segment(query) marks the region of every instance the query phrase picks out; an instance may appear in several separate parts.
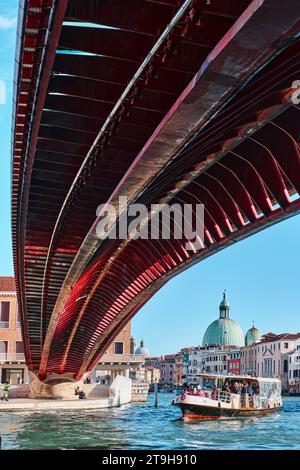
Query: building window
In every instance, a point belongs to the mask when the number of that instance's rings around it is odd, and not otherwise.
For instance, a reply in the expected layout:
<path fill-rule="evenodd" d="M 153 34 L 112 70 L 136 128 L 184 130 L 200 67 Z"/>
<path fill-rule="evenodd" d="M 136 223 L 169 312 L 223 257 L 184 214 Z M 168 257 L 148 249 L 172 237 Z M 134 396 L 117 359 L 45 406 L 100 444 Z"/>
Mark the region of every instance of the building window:
<path fill-rule="evenodd" d="M 16 326 L 19 330 L 21 327 L 20 312 L 17 304 L 17 316 L 16 314 L 17 321 Z"/>
<path fill-rule="evenodd" d="M 123 342 L 115 342 L 114 345 L 114 350 L 115 354 L 123 354 Z"/>
<path fill-rule="evenodd" d="M 2 361 L 6 361 L 7 359 L 8 342 L 6 341 L 0 341 L 0 360 Z"/>
<path fill-rule="evenodd" d="M 287 373 L 288 371 L 288 362 L 285 358 L 284 363 L 284 373 Z"/>
<path fill-rule="evenodd" d="M 8 301 L 2 301 L 0 304 L 0 328 L 9 328 L 10 307 L 10 302 Z"/>
<path fill-rule="evenodd" d="M 284 344 L 284 348 L 287 349 L 288 349 L 289 343 L 285 342 Z"/>
<path fill-rule="evenodd" d="M 23 343 L 22 341 L 16 341 L 16 345 L 15 349 L 16 355 L 16 360 L 22 360 L 24 356 L 24 352 Z"/>

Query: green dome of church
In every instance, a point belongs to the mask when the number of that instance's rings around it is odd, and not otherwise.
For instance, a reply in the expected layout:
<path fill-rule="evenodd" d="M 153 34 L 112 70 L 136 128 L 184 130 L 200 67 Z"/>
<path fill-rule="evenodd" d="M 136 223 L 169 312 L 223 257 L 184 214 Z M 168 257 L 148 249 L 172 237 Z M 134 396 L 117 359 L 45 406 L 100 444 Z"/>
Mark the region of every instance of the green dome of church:
<path fill-rule="evenodd" d="M 258 329 L 254 327 L 254 325 L 249 329 L 246 334 L 245 341 L 246 346 L 253 344 L 261 339 L 261 337 L 260 333 Z"/>
<path fill-rule="evenodd" d="M 243 332 L 240 326 L 233 320 L 229 318 L 229 312 L 230 306 L 226 298 L 226 295 L 224 291 L 222 303 L 221 301 L 220 305 L 220 314 L 219 319 L 215 320 L 207 328 L 203 338 L 202 346 L 212 345 L 235 346 L 245 346 L 244 336 Z"/>

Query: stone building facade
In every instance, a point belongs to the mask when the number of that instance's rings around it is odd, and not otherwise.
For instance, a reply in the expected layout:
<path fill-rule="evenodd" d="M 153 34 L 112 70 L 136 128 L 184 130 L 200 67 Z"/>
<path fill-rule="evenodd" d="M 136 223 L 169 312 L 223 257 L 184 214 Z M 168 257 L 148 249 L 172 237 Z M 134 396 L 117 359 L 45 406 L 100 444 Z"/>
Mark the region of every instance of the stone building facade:
<path fill-rule="evenodd" d="M 183 358 L 181 353 L 177 353 L 158 357 L 150 357 L 145 359 L 145 364 L 146 368 L 149 366 L 160 370 L 160 379 L 159 383 L 162 388 L 169 389 L 173 389 L 182 384 L 183 382 Z"/>
<path fill-rule="evenodd" d="M 291 334 L 289 333 L 283 333 L 278 335 L 271 333 L 264 334 L 260 341 L 241 349 L 241 373 L 247 373 L 254 374 L 259 376 L 279 378 L 282 383 L 282 387 L 284 391 L 288 391 L 295 382 L 298 383 L 300 379 L 300 333 Z"/>
<path fill-rule="evenodd" d="M 160 383 L 160 370 L 161 369 L 150 366 L 146 366 L 144 369 L 144 378 L 145 382 L 150 383 L 148 384 Z"/>
<path fill-rule="evenodd" d="M 20 318 L 17 302 L 15 282 L 13 277 L 0 277 L 0 383 L 8 382 L 13 385 L 15 385 L 28 382 L 28 372 L 26 367 L 22 340 Z"/>
<path fill-rule="evenodd" d="M 122 330 L 111 344 L 107 350 L 105 354 L 112 355 L 131 354 L 131 322 L 128 322 Z"/>
<path fill-rule="evenodd" d="M 188 354 L 188 365 L 185 360 L 185 378 L 187 383 L 192 384 L 199 384 L 199 374 L 206 373 L 228 374 L 226 373 L 236 374 L 240 374 L 240 352 L 239 348 L 219 345 L 205 347 L 201 346 L 190 348 Z"/>

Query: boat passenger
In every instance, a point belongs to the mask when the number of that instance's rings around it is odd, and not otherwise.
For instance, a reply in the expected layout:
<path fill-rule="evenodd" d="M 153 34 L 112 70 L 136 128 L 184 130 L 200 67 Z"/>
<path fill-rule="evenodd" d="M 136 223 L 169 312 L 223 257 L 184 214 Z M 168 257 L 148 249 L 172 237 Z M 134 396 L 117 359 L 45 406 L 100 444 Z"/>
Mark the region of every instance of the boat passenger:
<path fill-rule="evenodd" d="M 78 385 L 75 389 L 75 393 L 73 394 L 78 395 L 78 398 L 81 399 L 86 399 L 86 395 L 84 391 L 82 389 L 81 391 Z"/>
<path fill-rule="evenodd" d="M 212 389 L 212 387 L 211 383 L 207 380 L 206 380 L 203 385 L 203 387 L 208 389 Z"/>
<path fill-rule="evenodd" d="M 230 390 L 228 384 L 228 382 L 225 382 L 222 387 L 222 391 L 227 392 L 231 391 Z"/>
<path fill-rule="evenodd" d="M 211 393 L 211 399 L 216 400 L 217 398 L 217 394 L 218 396 L 217 392 L 217 388 L 214 386 Z"/>

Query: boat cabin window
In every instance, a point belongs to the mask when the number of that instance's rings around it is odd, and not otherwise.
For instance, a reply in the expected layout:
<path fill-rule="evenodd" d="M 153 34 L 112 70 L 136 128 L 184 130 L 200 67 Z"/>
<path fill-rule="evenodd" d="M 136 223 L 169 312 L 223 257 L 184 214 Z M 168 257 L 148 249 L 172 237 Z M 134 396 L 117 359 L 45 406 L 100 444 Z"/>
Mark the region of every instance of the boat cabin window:
<path fill-rule="evenodd" d="M 217 377 L 213 378 L 211 377 L 209 378 L 202 378 L 202 383 L 199 385 L 204 389 L 211 389 L 215 387 L 219 390 L 225 391 L 229 392 L 233 394 L 237 394 L 260 395 L 260 388 L 259 381 L 255 379 L 246 378 L 224 377 Z"/>
<path fill-rule="evenodd" d="M 201 387 L 205 389 L 211 389 L 215 387 L 215 378 L 208 377 L 210 378 L 202 378 L 202 380 Z"/>

